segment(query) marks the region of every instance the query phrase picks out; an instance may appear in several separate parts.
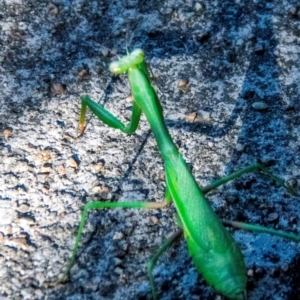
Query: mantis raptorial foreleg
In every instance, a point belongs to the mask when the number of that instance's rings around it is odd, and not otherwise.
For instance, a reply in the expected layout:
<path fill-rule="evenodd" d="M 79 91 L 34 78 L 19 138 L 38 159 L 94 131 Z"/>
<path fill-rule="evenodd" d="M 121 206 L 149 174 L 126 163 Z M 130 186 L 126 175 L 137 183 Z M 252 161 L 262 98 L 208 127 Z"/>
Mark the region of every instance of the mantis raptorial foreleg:
<path fill-rule="evenodd" d="M 103 123 L 113 128 L 118 129 L 127 134 L 131 134 L 135 132 L 138 126 L 141 114 L 141 110 L 136 103 L 133 103 L 131 119 L 130 123 L 126 126 L 117 118 L 113 115 L 101 105 L 95 102 L 88 96 L 82 96 L 81 99 L 82 107 L 81 105 L 81 110 L 79 126 L 82 135 L 84 132 L 85 127 L 86 111 L 87 106 Z"/>

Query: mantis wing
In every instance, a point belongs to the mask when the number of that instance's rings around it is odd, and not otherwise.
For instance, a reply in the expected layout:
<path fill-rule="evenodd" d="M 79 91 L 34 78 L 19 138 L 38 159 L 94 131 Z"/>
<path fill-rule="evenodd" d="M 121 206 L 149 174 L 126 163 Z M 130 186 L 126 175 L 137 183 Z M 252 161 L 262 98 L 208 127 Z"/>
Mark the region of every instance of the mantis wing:
<path fill-rule="evenodd" d="M 169 156 L 165 163 L 167 187 L 175 204 L 188 246 L 189 252 L 193 259 L 198 270 L 203 276 L 207 282 L 224 295 L 233 299 L 244 299 L 247 279 L 246 273 L 246 269 L 243 256 L 238 246 L 223 225 L 205 198 L 197 183 L 190 172 L 180 153 L 177 153 Z"/>

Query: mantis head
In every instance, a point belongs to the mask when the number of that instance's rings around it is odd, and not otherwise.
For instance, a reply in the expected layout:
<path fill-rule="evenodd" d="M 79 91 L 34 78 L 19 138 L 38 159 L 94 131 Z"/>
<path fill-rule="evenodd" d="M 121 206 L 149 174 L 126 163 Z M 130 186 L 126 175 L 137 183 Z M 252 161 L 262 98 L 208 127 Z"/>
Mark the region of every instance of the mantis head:
<path fill-rule="evenodd" d="M 142 63 L 144 60 L 144 51 L 141 49 L 135 49 L 130 53 L 126 56 L 122 57 L 117 61 L 112 62 L 109 67 L 109 69 L 112 73 L 116 74 L 120 74 L 127 73 L 129 69 L 137 65 Z"/>

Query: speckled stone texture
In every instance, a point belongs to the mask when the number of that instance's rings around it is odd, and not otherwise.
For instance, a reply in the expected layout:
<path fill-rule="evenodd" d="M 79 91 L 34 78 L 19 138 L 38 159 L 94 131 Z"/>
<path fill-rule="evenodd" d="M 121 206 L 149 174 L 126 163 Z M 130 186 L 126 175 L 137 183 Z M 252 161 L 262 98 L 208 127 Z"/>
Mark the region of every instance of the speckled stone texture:
<path fill-rule="evenodd" d="M 119 54 L 124 55 L 127 49 L 142 48 L 150 65 L 158 95 L 163 105 L 166 123 L 175 142 L 188 163 L 196 179 L 202 186 L 260 159 L 268 164 L 272 172 L 295 186 L 300 179 L 300 10 L 298 1 L 220 0 L 203 1 L 73 0 L 0 0 L 0 283 L 0 299 L 52 299 L 85 300 L 151 299 L 151 292 L 145 269 L 147 262 L 165 239 L 177 230 L 175 208 L 149 211 L 116 209 L 89 213 L 77 260 L 67 283 L 52 285 L 46 282 L 59 278 L 66 268 L 73 247 L 83 205 L 89 201 L 163 200 L 165 186 L 163 165 L 155 141 L 144 116 L 136 133 L 130 137 L 106 127 L 90 114 L 85 134 L 76 141 L 81 95 L 88 94 L 126 122 L 130 118 L 131 103 L 128 97 L 130 91 L 126 76 L 111 76 L 107 65 Z M 220 218 L 249 222 L 300 233 L 300 198 L 292 196 L 260 173 L 246 175 L 207 195 Z M 265 235 L 229 229 L 242 249 L 248 270 L 248 300 L 267 299 L 286 300 L 299 298 L 300 246 L 293 242 Z M 198 275 L 189 255 L 185 242 L 181 239 L 161 257 L 154 271 L 157 290 L 161 299 L 223 299 Z"/>

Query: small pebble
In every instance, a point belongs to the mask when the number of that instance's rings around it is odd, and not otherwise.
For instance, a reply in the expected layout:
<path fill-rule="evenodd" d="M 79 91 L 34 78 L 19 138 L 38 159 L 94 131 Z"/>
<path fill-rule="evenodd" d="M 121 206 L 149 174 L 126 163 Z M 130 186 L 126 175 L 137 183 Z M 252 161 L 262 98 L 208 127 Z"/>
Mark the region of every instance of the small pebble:
<path fill-rule="evenodd" d="M 295 189 L 298 187 L 298 182 L 296 178 L 291 178 L 287 180 L 286 183 L 291 187 Z"/>
<path fill-rule="evenodd" d="M 61 94 L 65 92 L 66 90 L 66 85 L 65 85 L 61 83 L 53 83 L 51 89 L 53 93 L 57 94 Z"/>
<path fill-rule="evenodd" d="M 120 258 L 116 257 L 113 258 L 113 263 L 115 267 L 120 266 L 121 266 L 123 262 Z"/>
<path fill-rule="evenodd" d="M 67 160 L 66 164 L 67 162 L 67 166 L 72 167 L 76 169 L 78 168 L 78 162 L 72 157 L 71 157 Z"/>
<path fill-rule="evenodd" d="M 287 264 L 283 264 L 281 267 L 281 269 L 283 272 L 287 272 L 289 269 L 289 264 L 285 263 Z"/>
<path fill-rule="evenodd" d="M 47 161 L 51 160 L 52 156 L 51 158 L 51 152 L 47 150 L 43 150 L 45 151 L 40 151 L 38 154 L 38 159 L 42 161 Z"/>
<path fill-rule="evenodd" d="M 160 9 L 160 13 L 164 15 L 170 15 L 173 11 L 174 10 L 170 7 L 163 7 Z"/>
<path fill-rule="evenodd" d="M 150 218 L 151 224 L 155 225 L 158 224 L 159 221 L 157 217 L 155 216 L 151 216 Z"/>
<path fill-rule="evenodd" d="M 197 116 L 197 113 L 195 112 L 191 113 L 190 113 L 185 116 L 187 117 L 185 117 L 187 122 L 192 123 L 194 122 Z"/>
<path fill-rule="evenodd" d="M 296 17 L 298 13 L 299 8 L 295 6 L 293 6 L 289 9 L 289 13 L 292 17 Z"/>
<path fill-rule="evenodd" d="M 252 104 L 252 108 L 259 111 L 265 110 L 269 107 L 268 106 L 266 103 L 262 102 L 255 102 Z"/>
<path fill-rule="evenodd" d="M 278 218 L 279 217 L 277 213 L 270 213 L 267 218 L 268 222 L 273 222 L 277 220 Z"/>
<path fill-rule="evenodd" d="M 235 148 L 237 148 L 235 149 L 239 152 L 242 152 L 244 149 L 245 148 L 244 145 L 243 145 L 239 143 L 237 143 Z"/>
<path fill-rule="evenodd" d="M 210 112 L 204 111 L 205 110 L 201 110 L 197 112 L 197 115 L 195 121 L 200 122 L 204 122 L 209 120 L 210 118 Z"/>
<path fill-rule="evenodd" d="M 120 169 L 116 169 L 115 171 L 115 175 L 118 176 L 118 177 L 122 175 L 122 171 Z"/>
<path fill-rule="evenodd" d="M 165 172 L 164 171 L 160 171 L 159 174 L 159 180 L 161 181 L 165 181 Z"/>
<path fill-rule="evenodd" d="M 101 186 L 94 186 L 93 188 L 92 186 L 91 192 L 94 194 L 99 194 L 101 191 Z"/>
<path fill-rule="evenodd" d="M 121 232 L 116 232 L 113 237 L 113 240 L 120 240 L 124 238 L 124 234 Z"/>
<path fill-rule="evenodd" d="M 61 175 L 65 175 L 66 173 L 65 165 L 63 164 L 61 164 L 58 168 L 58 173 Z"/>
<path fill-rule="evenodd" d="M 47 9 L 49 14 L 54 16 L 58 14 L 59 12 L 59 11 L 58 7 L 51 3 L 47 6 Z"/>
<path fill-rule="evenodd" d="M 134 99 L 132 95 L 133 94 L 129 94 L 126 99 L 127 104 L 128 103 L 132 103 Z"/>
<path fill-rule="evenodd" d="M 199 12 L 203 10 L 203 5 L 201 3 L 197 2 L 196 2 L 194 6 L 194 10 L 197 12 Z"/>
<path fill-rule="evenodd" d="M 4 234 L 7 235 L 11 235 L 12 233 L 12 228 L 13 230 L 12 225 L 7 225 L 5 228 Z"/>
<path fill-rule="evenodd" d="M 86 291 L 96 292 L 99 288 L 98 284 L 94 284 L 91 282 L 87 282 L 89 283 L 86 283 L 84 287 L 85 288 L 85 292 Z"/>
<path fill-rule="evenodd" d="M 18 238 L 14 238 L 10 240 L 10 243 L 17 247 L 17 248 L 21 247 L 19 248 L 26 248 L 27 244 L 27 242 L 26 238 L 20 237 Z"/>
<path fill-rule="evenodd" d="M 82 79 L 86 79 L 88 78 L 90 74 L 89 73 L 89 69 L 87 68 L 85 68 L 83 69 L 78 72 L 78 76 Z"/>
<path fill-rule="evenodd" d="M 186 79 L 179 79 L 179 80 L 177 85 L 178 89 L 185 91 L 187 89 L 188 85 L 188 80 Z"/>
<path fill-rule="evenodd" d="M 104 57 L 108 57 L 110 54 L 110 52 L 108 48 L 105 48 L 101 50 L 101 52 Z"/>
<path fill-rule="evenodd" d="M 105 186 L 101 188 L 99 192 L 101 198 L 106 199 L 108 198 L 109 192 L 109 188 Z"/>
<path fill-rule="evenodd" d="M 263 55 L 265 51 L 264 46 L 261 44 L 259 44 L 255 46 L 254 51 L 255 53 L 259 55 Z"/>
<path fill-rule="evenodd" d="M 23 203 L 23 204 L 20 205 L 17 209 L 19 212 L 24 213 L 28 212 L 30 207 L 28 204 Z"/>
<path fill-rule="evenodd" d="M 7 138 L 11 136 L 12 134 L 12 130 L 8 129 L 5 129 L 3 132 L 4 137 Z"/>
<path fill-rule="evenodd" d="M 94 165 L 93 166 L 94 171 L 97 173 L 101 172 L 104 168 L 104 162 L 100 162 Z"/>

